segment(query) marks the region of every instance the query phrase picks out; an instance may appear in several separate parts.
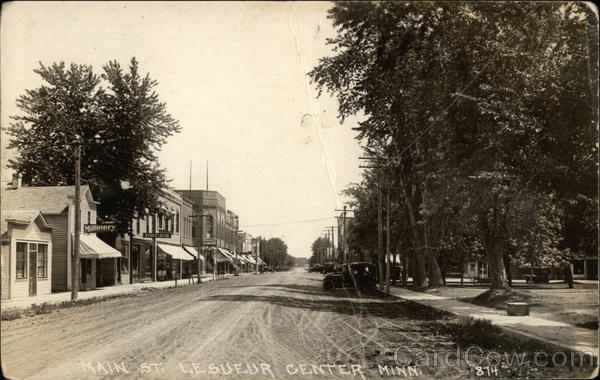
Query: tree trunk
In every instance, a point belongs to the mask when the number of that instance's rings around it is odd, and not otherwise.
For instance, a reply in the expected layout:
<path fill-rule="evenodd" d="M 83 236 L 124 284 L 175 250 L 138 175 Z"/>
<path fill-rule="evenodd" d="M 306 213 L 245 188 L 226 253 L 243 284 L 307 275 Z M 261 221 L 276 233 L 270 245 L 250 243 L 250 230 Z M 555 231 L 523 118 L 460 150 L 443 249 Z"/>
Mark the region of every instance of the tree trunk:
<path fill-rule="evenodd" d="M 413 239 L 413 246 L 415 250 L 415 269 L 413 275 L 413 287 L 417 288 L 426 287 L 427 285 L 427 279 L 425 267 L 424 253 L 420 246 L 420 239 L 418 227 L 412 205 L 411 200 L 408 195 L 402 180 L 401 185 L 403 193 L 403 199 L 404 199 L 408 214 L 410 227 Z"/>
<path fill-rule="evenodd" d="M 511 264 L 511 260 L 509 255 L 505 252 L 504 257 L 504 265 L 505 265 L 508 282 L 508 286 L 511 287 L 512 287 L 512 281 Z"/>
<path fill-rule="evenodd" d="M 424 231 L 423 235 L 425 248 L 424 252 L 429 268 L 428 278 L 430 286 L 440 286 L 444 285 L 440 267 L 438 262 L 435 256 L 431 251 L 430 244 L 430 235 L 429 222 L 428 218 L 425 218 Z"/>
<path fill-rule="evenodd" d="M 393 256 L 392 274 L 392 285 L 395 286 L 396 284 L 396 271 L 397 257 L 397 253 L 394 253 Z"/>
<path fill-rule="evenodd" d="M 429 266 L 429 273 L 428 277 L 430 286 L 443 286 L 444 284 L 443 278 L 439 264 L 436 257 L 432 253 L 428 252 L 427 257 L 427 262 Z"/>
<path fill-rule="evenodd" d="M 408 255 L 405 254 L 404 259 L 404 263 L 402 267 L 403 267 L 402 274 L 402 282 L 403 286 L 407 286 L 407 281 L 409 265 L 409 260 Z"/>
<path fill-rule="evenodd" d="M 563 267 L 566 282 L 567 282 L 570 289 L 574 288 L 573 269 L 573 268 L 572 264 L 568 263 L 566 263 Z"/>
<path fill-rule="evenodd" d="M 503 259 L 504 249 L 504 239 L 495 237 L 493 238 L 486 239 L 486 247 L 488 262 L 489 273 L 491 281 L 491 290 L 501 289 L 500 290 L 508 288 L 508 284 L 506 279 Z"/>
<path fill-rule="evenodd" d="M 503 257 L 504 258 L 505 245 L 507 238 L 506 236 L 499 236 L 505 234 L 498 233 L 502 226 L 495 224 L 493 229 L 488 222 L 487 211 L 482 211 L 478 216 L 480 228 L 482 233 L 488 261 L 488 269 L 491 282 L 490 285 L 492 290 L 501 290 L 508 289 L 508 284 L 506 280 Z"/>
<path fill-rule="evenodd" d="M 446 280 L 446 271 L 447 267 L 446 263 L 444 259 L 444 253 L 446 252 L 442 252 L 441 256 L 440 254 L 440 259 L 442 263 L 440 266 L 441 270 L 441 274 L 443 282 L 444 287 L 445 286 L 447 285 Z"/>
<path fill-rule="evenodd" d="M 464 283 L 464 251 L 461 255 L 460 264 L 460 286 L 463 287 Z"/>

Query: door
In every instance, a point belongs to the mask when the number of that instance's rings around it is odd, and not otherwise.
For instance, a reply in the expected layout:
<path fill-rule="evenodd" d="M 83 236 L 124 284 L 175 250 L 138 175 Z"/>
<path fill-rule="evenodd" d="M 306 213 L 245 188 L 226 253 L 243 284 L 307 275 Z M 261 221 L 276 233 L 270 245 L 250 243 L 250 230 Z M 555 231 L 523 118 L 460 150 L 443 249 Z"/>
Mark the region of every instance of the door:
<path fill-rule="evenodd" d="M 29 296 L 35 296 L 37 293 L 37 244 L 29 244 Z"/>
<path fill-rule="evenodd" d="M 85 287 L 87 279 L 88 265 L 88 260 L 86 259 L 80 259 L 80 286 L 81 284 L 84 288 Z"/>

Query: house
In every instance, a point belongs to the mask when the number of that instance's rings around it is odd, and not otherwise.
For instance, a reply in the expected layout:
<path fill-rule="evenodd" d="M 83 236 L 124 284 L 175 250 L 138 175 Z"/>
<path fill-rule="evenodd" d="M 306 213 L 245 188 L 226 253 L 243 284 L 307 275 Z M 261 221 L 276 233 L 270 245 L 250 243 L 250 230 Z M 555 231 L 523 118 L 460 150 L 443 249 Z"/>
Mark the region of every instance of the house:
<path fill-rule="evenodd" d="M 39 210 L 45 220 L 52 229 L 52 248 L 51 252 L 52 260 L 50 268 L 51 288 L 52 292 L 66 291 L 71 289 L 71 266 L 75 225 L 75 186 L 21 186 L 19 178 L 14 178 L 10 187 L 3 189 L 0 195 L 3 210 Z M 100 240 L 94 233 L 82 233 L 80 239 L 79 289 L 87 290 L 102 286 L 117 285 L 117 260 L 121 257 L 121 253 Z M 94 200 L 89 186 L 82 184 L 81 189 L 80 209 L 81 215 L 81 231 L 85 230 L 85 224 L 96 224 L 96 211 L 98 203 Z"/>
<path fill-rule="evenodd" d="M 1 286 L 1 299 L 8 299 L 47 294 L 51 293 L 52 272 L 48 269 L 52 267 L 52 229 L 39 210 L 10 210 L 2 209 L 0 213 L 1 221 L 1 275 L 2 279 Z"/>

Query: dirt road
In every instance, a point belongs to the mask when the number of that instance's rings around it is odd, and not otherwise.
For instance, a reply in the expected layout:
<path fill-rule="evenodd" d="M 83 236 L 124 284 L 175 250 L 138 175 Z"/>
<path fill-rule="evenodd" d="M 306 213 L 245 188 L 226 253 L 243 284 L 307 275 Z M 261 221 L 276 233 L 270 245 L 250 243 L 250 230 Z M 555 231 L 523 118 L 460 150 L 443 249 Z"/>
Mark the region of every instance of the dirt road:
<path fill-rule="evenodd" d="M 2 323 L 2 365 L 5 375 L 13 379 L 194 378 L 201 379 L 228 376 L 251 378 L 381 378 L 405 377 L 403 373 L 382 374 L 379 365 L 393 364 L 395 348 L 402 346 L 404 350 L 452 350 L 452 342 L 442 335 L 433 335 L 424 329 L 421 316 L 402 302 L 340 291 L 330 295 L 321 289 L 321 276 L 298 269 L 292 272 L 251 275 L 175 289 L 148 290 L 136 296 L 110 300 L 96 304 L 60 310 L 54 313 Z M 469 368 L 433 366 L 424 369 L 408 366 L 406 375 L 424 375 L 428 377 L 462 378 L 470 374 Z"/>

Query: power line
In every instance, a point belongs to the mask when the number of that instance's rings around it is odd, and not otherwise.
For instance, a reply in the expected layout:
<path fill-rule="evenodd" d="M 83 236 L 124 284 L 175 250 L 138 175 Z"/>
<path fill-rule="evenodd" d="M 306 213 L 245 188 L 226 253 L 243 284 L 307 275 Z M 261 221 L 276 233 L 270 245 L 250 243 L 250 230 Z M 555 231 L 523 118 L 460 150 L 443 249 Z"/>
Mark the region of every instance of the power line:
<path fill-rule="evenodd" d="M 286 225 L 295 224 L 308 223 L 322 221 L 334 219 L 336 217 L 328 217 L 326 218 L 314 219 L 298 221 L 288 222 L 276 223 L 270 224 L 250 225 L 240 226 L 240 228 L 256 227 L 271 226 Z"/>

